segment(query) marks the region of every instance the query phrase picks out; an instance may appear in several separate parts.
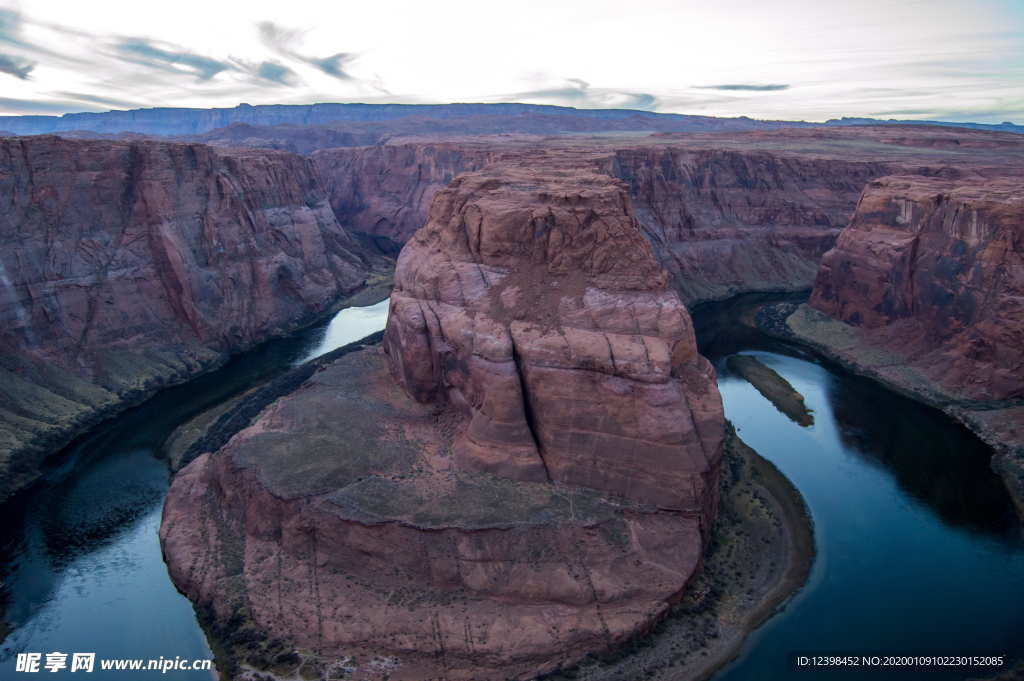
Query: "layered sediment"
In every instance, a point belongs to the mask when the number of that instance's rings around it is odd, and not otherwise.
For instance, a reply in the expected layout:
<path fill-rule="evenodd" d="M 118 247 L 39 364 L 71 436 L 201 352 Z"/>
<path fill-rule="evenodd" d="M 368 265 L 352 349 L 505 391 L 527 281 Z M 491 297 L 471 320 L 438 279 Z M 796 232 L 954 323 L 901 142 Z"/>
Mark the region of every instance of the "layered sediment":
<path fill-rule="evenodd" d="M 678 602 L 702 558 L 716 516 L 724 424 L 712 367 L 697 352 L 689 317 L 640 232 L 624 185 L 608 176 L 552 162 L 463 175 L 435 197 L 427 225 L 410 240 L 400 257 L 383 351 L 364 349 L 330 361 L 289 395 L 272 403 L 217 451 L 201 455 L 178 474 L 168 495 L 161 535 L 171 577 L 205 614 L 211 627 L 239 642 L 238 631 L 250 631 L 245 664 L 291 675 L 298 665 L 326 676 L 337 661 L 365 679 L 527 679 L 577 662 L 588 653 L 608 650 L 647 630 Z"/>
<path fill-rule="evenodd" d="M 822 254 L 832 246 L 840 229 L 846 224 L 866 181 L 889 172 L 890 167 L 880 161 L 807 158 L 770 152 L 707 148 L 690 149 L 662 141 L 614 147 L 608 140 L 576 145 L 555 141 L 482 139 L 432 143 L 425 142 L 323 150 L 313 155 L 328 185 L 332 205 L 342 224 L 377 241 L 383 249 L 399 249 L 426 220 L 433 197 L 458 175 L 532 155 L 540 163 L 556 154 L 627 182 L 635 215 L 677 292 L 687 304 L 726 298 L 739 292 L 810 289 Z"/>
<path fill-rule="evenodd" d="M 898 128 L 795 129 L 727 134 L 649 135 L 576 137 L 496 136 L 431 140 L 427 133 L 372 147 L 329 149 L 313 154 L 329 188 L 332 205 L 342 223 L 355 232 L 367 234 L 386 248 L 398 248 L 427 220 L 431 199 L 457 175 L 531 156 L 539 163 L 556 155 L 565 158 L 565 162 L 611 175 L 627 182 L 635 215 L 671 283 L 686 304 L 722 299 L 741 292 L 810 290 L 821 258 L 848 223 L 867 182 L 896 173 L 964 179 L 1003 175 L 1024 160 L 1024 140 L 1017 135 L 907 126 Z"/>
<path fill-rule="evenodd" d="M 472 143 L 437 143 L 433 144 L 401 144 L 329 149 L 316 152 L 312 157 L 324 178 L 332 206 L 338 218 L 347 228 L 381 241 L 381 245 L 396 252 L 425 222 L 434 196 L 462 172 L 479 170 L 500 155 L 499 147 Z"/>
<path fill-rule="evenodd" d="M 995 465 L 1019 500 L 1024 498 L 1024 315 L 1024 199 L 1020 192 L 1020 178 L 952 179 L 894 176 L 873 181 L 866 187 L 852 220 L 822 263 L 810 301 L 787 319 L 788 330 L 857 370 L 938 407 L 957 417 L 998 450 Z"/>
<path fill-rule="evenodd" d="M 831 248 L 841 228 L 845 226 L 866 181 L 886 173 L 888 166 L 883 162 L 810 157 L 758 150 L 706 149 L 667 146 L 616 150 L 608 172 L 628 182 L 639 222 L 686 304 L 722 299 L 747 291 L 795 291 L 811 287 L 821 256 Z"/>
<path fill-rule="evenodd" d="M 7 247 L 0 255 L 0 451 L 0 499 L 36 478 L 41 460 L 78 433 L 121 408 L 222 362 L 228 355 L 309 322 L 327 310 L 338 297 L 361 286 L 372 264 L 335 218 L 311 160 L 278 152 L 216 151 L 206 146 L 152 142 L 84 141 L 39 137 L 0 140 L 0 192 L 10 200 L 0 219 L 0 236 Z"/>
<path fill-rule="evenodd" d="M 659 503 L 668 508 L 699 511 L 718 455 L 722 417 L 711 365 L 697 354 L 691 320 L 639 230 L 624 185 L 600 173 L 562 167 L 557 158 L 548 169 L 531 157 L 529 165 L 463 175 L 436 198 L 428 223 L 401 252 L 385 344 L 397 379 L 420 401 L 445 401 L 461 407 L 471 420 L 455 451 L 463 465 L 526 480 L 546 480 L 590 487 Z"/>

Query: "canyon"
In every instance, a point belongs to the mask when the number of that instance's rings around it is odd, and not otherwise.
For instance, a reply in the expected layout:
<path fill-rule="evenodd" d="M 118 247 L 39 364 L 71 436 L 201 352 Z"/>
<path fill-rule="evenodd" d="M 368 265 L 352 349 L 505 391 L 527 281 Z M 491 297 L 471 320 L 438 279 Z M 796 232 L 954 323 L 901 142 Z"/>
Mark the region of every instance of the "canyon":
<path fill-rule="evenodd" d="M 891 175 L 868 183 L 851 221 L 822 262 L 810 300 L 787 320 L 787 329 L 801 339 L 880 381 L 939 407 L 962 421 L 998 451 L 993 463 L 1024 510 L 1024 237 L 1024 197 L 1021 193 L 1022 176 L 950 179 Z"/>
<path fill-rule="evenodd" d="M 177 475 L 168 496 L 160 535 L 174 582 L 221 627 L 233 618 L 323 659 L 370 659 L 358 667 L 363 678 L 526 679 L 577 662 L 589 653 L 609 649 L 644 631 L 665 614 L 699 565 L 716 511 L 724 429 L 721 404 L 709 362 L 697 354 L 691 322 L 632 216 L 626 187 L 609 176 L 528 158 L 529 163 L 463 175 L 436 196 L 429 219 L 401 251 L 383 346 L 348 353 L 265 410 L 218 451 L 204 454 Z M 313 599 L 288 597 L 314 588 Z"/>
<path fill-rule="evenodd" d="M 231 407 L 191 449 L 168 494 L 159 536 L 173 583 L 195 604 L 207 631 L 229 651 L 232 673 L 288 675 L 338 659 L 367 679 L 530 679 L 642 638 L 693 595 L 717 535 L 725 458 L 744 448 L 725 423 L 714 368 L 698 351 L 688 308 L 744 293 L 813 291 L 807 304 L 767 307 L 757 318 L 763 328 L 953 415 L 995 448 L 994 465 L 1018 500 L 1024 500 L 1024 338 L 1022 297 L 1024 138 L 1010 133 L 927 126 L 798 126 L 591 114 L 580 118 L 558 111 L 439 109 L 424 118 L 352 108 L 345 124 L 323 118 L 337 113 L 254 107 L 231 115 L 209 113 L 167 121 L 152 112 L 87 135 L 0 138 L 0 191 L 11 199 L 0 225 L 8 249 L 0 255 L 0 445 L 0 498 L 38 479 L 48 455 L 102 420 L 165 387 L 217 367 L 233 354 L 312 322 L 395 273 L 389 321 L 384 336 L 321 357 L 259 400 Z"/>
<path fill-rule="evenodd" d="M 0 220 L 0 231 L 6 247 L 0 255 L 0 394 L 4 395 L 0 416 L 0 499 L 34 481 L 46 456 L 110 414 L 223 362 L 229 355 L 296 328 L 328 311 L 341 297 L 362 287 L 376 263 L 336 221 L 313 164 L 306 158 L 277 152 L 218 151 L 206 146 L 152 142 L 77 141 L 51 137 L 0 140 L 0 192 L 7 202 Z"/>

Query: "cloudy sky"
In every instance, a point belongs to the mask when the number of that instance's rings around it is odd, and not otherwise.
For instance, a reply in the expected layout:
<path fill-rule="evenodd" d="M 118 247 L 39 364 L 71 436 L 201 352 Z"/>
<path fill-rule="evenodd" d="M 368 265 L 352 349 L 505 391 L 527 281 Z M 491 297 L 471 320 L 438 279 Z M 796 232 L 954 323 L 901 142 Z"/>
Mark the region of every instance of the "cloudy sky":
<path fill-rule="evenodd" d="M 1024 123 L 1024 0 L 561 0 L 490 2 L 483 0 L 280 0 L 147 2 L 143 0 L 0 0 L 0 114 L 58 113 L 160 106 L 216 107 L 247 103 L 517 101 L 593 108 L 619 107 L 694 114 L 816 120 L 846 115 Z"/>

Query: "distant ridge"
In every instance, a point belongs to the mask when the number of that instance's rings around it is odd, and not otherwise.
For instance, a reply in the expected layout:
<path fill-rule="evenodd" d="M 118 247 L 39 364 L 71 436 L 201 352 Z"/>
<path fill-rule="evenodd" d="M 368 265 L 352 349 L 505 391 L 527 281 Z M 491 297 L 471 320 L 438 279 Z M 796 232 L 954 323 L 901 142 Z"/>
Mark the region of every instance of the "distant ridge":
<path fill-rule="evenodd" d="M 949 127 L 957 127 L 993 131 L 997 131 L 1024 134 L 1024 126 L 1018 125 L 1008 121 L 997 124 L 990 124 L 970 122 L 957 122 L 926 120 L 894 119 L 879 119 L 856 117 L 845 117 L 838 119 L 830 119 L 823 125 L 832 126 L 873 125 L 927 125 Z"/>
<path fill-rule="evenodd" d="M 515 103 L 391 104 L 321 103 L 308 105 L 240 105 L 230 108 L 160 108 L 74 113 L 57 116 L 0 116 L 0 134 L 29 135 L 81 131 L 105 134 L 133 133 L 147 135 L 197 135 L 236 124 L 263 126 L 289 125 L 307 126 L 346 122 L 359 123 L 386 121 L 413 117 L 424 120 L 478 119 L 490 117 L 518 118 L 516 130 L 529 132 L 528 118 L 539 117 L 545 121 L 543 132 L 594 132 L 604 130 L 652 130 L 662 132 L 728 131 L 804 127 L 892 124 L 935 125 L 1024 133 L 1024 127 L 1010 123 L 992 124 L 850 118 L 834 119 L 823 124 L 800 121 L 755 120 L 744 116 L 733 118 L 663 113 L 625 109 L 580 109 L 569 107 Z M 566 121 L 564 127 L 557 124 L 558 120 Z"/>

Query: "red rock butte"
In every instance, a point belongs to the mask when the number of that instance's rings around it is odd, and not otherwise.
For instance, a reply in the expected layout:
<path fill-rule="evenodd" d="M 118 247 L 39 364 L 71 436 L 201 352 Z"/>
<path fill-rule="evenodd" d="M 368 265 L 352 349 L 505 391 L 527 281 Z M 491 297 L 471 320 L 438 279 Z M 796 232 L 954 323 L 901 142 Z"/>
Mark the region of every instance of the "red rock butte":
<path fill-rule="evenodd" d="M 680 596 L 698 566 L 716 510 L 724 421 L 713 369 L 697 352 L 690 318 L 639 229 L 624 182 L 556 159 L 534 160 L 463 175 L 436 196 L 426 225 L 408 242 L 400 257 L 384 347 L 353 352 L 326 366 L 292 394 L 277 401 L 218 452 L 203 455 L 178 474 L 169 493 L 161 534 L 172 577 L 181 590 L 220 621 L 242 616 L 263 633 L 330 658 L 358 655 L 367 678 L 527 679 L 612 647 L 650 628 Z"/>

